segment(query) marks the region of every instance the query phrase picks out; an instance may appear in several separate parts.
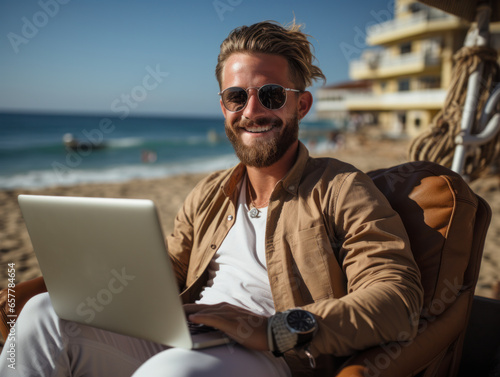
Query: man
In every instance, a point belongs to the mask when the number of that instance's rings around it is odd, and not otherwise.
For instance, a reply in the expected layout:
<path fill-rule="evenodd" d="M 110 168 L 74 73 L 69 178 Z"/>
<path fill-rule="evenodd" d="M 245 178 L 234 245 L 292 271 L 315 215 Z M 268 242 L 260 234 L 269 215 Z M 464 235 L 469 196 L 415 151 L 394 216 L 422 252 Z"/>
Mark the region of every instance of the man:
<path fill-rule="evenodd" d="M 411 339 L 416 333 L 416 324 L 410 320 L 422 305 L 422 291 L 418 271 L 401 221 L 368 177 L 351 166 L 334 159 L 312 159 L 298 139 L 298 122 L 309 112 L 313 100 L 306 88 L 316 79 L 325 77 L 314 64 L 309 41 L 296 24 L 287 29 L 274 23 L 263 22 L 235 29 L 222 44 L 216 70 L 227 134 L 241 163 L 232 169 L 210 175 L 193 190 L 178 213 L 173 234 L 168 237 L 169 250 L 189 320 L 221 329 L 238 343 L 232 349 L 224 346 L 201 351 L 171 349 L 149 342 L 78 325 L 78 336 L 69 337 L 63 329 L 68 324 L 55 316 L 46 295 L 39 295 L 27 304 L 18 322 L 19 343 L 30 342 L 30 350 L 19 350 L 30 369 L 41 375 L 61 376 L 100 375 L 129 375 L 137 369 L 135 376 L 255 376 L 324 375 L 335 366 L 335 358 L 382 342 Z"/>

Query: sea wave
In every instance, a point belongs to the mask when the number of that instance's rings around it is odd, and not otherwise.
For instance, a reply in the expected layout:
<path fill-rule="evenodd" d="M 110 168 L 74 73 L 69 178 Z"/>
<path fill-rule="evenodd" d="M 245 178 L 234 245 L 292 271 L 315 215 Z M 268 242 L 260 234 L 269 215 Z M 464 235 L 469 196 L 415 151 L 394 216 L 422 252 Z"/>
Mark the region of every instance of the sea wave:
<path fill-rule="evenodd" d="M 104 147 L 104 149 L 150 148 L 159 147 L 167 147 L 198 146 L 213 145 L 216 141 L 211 141 L 207 135 L 195 136 L 188 135 L 183 137 L 176 136 L 165 138 L 126 137 L 118 138 L 112 138 L 104 139 L 99 143 L 84 139 L 77 139 L 87 148 L 98 147 Z M 28 142 L 20 142 L 4 143 L 0 141 L 0 157 L 13 155 L 18 156 L 28 153 L 33 154 L 37 153 L 41 154 L 60 153 L 64 151 L 66 147 L 62 141 L 50 140 L 32 140 Z"/>
<path fill-rule="evenodd" d="M 70 169 L 62 171 L 56 169 L 50 170 L 41 170 L 31 171 L 9 175 L 0 176 L 0 189 L 8 190 L 11 189 L 35 189 L 56 186 L 68 186 L 89 183 L 124 182 L 134 179 L 140 179 L 159 178 L 189 173 L 198 173 L 209 172 L 228 168 L 235 165 L 238 162 L 235 154 L 223 155 L 207 159 L 193 159 L 177 163 L 151 164 L 139 164 L 118 166 L 99 169 Z"/>
<path fill-rule="evenodd" d="M 127 148 L 141 146 L 145 144 L 146 140 L 145 138 L 137 137 L 126 137 L 124 138 L 114 139 L 110 139 L 105 142 L 105 146 L 107 147 L 116 148 Z"/>

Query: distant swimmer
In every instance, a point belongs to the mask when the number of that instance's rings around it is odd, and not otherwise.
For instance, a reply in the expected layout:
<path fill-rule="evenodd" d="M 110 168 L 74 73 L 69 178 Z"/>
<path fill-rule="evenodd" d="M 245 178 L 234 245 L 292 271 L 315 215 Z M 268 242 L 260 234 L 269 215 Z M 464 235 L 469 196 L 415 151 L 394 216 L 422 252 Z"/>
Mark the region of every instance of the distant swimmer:
<path fill-rule="evenodd" d="M 66 148 L 70 149 L 75 150 L 79 148 L 94 149 L 101 149 L 106 147 L 106 144 L 103 142 L 96 143 L 88 141 L 89 140 L 81 141 L 80 141 L 74 137 L 74 135 L 70 133 L 66 133 L 63 137 L 63 144 L 64 144 Z"/>
<path fill-rule="evenodd" d="M 157 154 L 155 151 L 147 150 L 143 150 L 141 153 L 141 161 L 144 163 L 153 163 L 157 161 Z"/>

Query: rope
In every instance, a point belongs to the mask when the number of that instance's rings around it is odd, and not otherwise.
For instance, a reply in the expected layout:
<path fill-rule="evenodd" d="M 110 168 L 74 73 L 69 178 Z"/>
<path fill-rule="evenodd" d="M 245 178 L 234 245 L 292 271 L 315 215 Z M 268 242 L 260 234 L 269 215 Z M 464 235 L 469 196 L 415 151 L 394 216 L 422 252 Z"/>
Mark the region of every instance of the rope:
<path fill-rule="evenodd" d="M 467 90 L 468 78 L 477 68 L 479 64 L 483 62 L 483 73 L 480 85 L 475 117 L 470 134 L 476 134 L 481 131 L 479 121 L 483 109 L 492 89 L 500 79 L 500 68 L 497 62 L 497 51 L 489 47 L 483 46 L 474 46 L 470 47 L 462 47 L 454 56 L 454 67 L 452 73 L 452 81 L 446 97 L 444 106 L 434 118 L 430 128 L 413 140 L 410 146 L 409 155 L 410 160 L 425 160 L 435 162 L 450 168 L 452 164 L 455 147 L 455 138 L 460 132 L 461 123 Z M 484 145 L 468 147 L 463 173 L 472 181 L 480 177 L 491 163 L 499 156 L 500 146 L 500 133 L 492 140 Z"/>

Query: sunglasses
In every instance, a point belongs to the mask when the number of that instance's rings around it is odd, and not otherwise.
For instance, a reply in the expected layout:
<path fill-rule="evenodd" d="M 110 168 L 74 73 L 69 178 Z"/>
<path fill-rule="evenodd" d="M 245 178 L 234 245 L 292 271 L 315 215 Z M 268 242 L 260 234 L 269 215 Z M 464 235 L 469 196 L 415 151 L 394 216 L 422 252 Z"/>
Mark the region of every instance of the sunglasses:
<path fill-rule="evenodd" d="M 287 94 L 288 91 L 301 93 L 301 90 L 285 88 L 277 84 L 267 84 L 260 87 L 250 87 L 246 89 L 239 87 L 230 87 L 223 90 L 222 92 L 218 93 L 221 97 L 223 105 L 229 112 L 238 112 L 244 109 L 248 102 L 250 89 L 256 89 L 258 98 L 261 105 L 270 110 L 277 110 L 281 108 L 286 104 Z"/>

